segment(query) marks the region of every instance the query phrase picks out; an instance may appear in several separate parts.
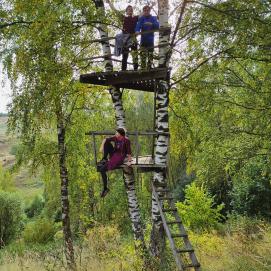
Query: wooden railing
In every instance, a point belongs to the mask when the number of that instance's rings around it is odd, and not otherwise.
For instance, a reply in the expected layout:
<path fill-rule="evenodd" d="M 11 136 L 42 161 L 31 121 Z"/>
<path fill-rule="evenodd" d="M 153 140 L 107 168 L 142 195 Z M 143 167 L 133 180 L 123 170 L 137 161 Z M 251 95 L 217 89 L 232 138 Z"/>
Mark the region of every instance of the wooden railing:
<path fill-rule="evenodd" d="M 148 136 L 153 138 L 159 135 L 169 136 L 169 133 L 158 132 L 154 131 L 135 131 L 131 132 L 126 132 L 127 136 L 135 136 L 135 154 L 134 156 L 136 160 L 135 166 L 136 165 L 138 164 L 139 150 L 139 137 L 142 136 Z M 97 147 L 96 136 L 111 136 L 115 135 L 115 132 L 113 131 L 90 131 L 85 134 L 92 138 L 92 144 L 93 148 L 95 165 L 97 165 Z M 154 143 L 152 146 L 152 157 L 153 159 L 154 151 Z"/>

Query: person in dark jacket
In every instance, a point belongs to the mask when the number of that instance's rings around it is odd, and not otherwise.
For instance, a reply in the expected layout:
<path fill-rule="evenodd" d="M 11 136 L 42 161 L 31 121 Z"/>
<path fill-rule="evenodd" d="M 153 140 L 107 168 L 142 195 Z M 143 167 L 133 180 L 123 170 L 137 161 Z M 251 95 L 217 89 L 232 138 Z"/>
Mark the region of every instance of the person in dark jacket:
<path fill-rule="evenodd" d="M 150 32 L 159 28 L 159 23 L 156 16 L 152 16 L 150 13 L 151 8 L 148 6 L 144 6 L 143 9 L 143 16 L 140 17 L 137 23 L 135 30 L 136 34 L 139 34 L 140 32 L 151 31 L 144 34 L 143 32 L 141 35 L 141 50 L 140 54 L 141 60 L 141 69 L 146 69 L 146 60 L 147 62 L 147 69 L 150 69 L 152 65 L 153 60 L 154 42 L 154 32 Z"/>
<path fill-rule="evenodd" d="M 130 166 L 131 164 L 132 159 L 131 154 L 131 147 L 130 140 L 126 137 L 126 133 L 124 129 L 122 128 L 117 128 L 115 136 L 104 139 L 101 146 L 100 151 L 103 152 L 103 156 L 102 161 L 104 161 L 105 165 L 101 172 L 103 183 L 103 190 L 101 193 L 101 197 L 105 197 L 109 190 L 107 186 L 108 182 L 108 178 L 106 172 L 106 171 L 113 170 L 117 168 L 122 164 L 127 156 L 128 160 L 127 165 Z M 112 144 L 113 142 L 114 146 Z M 109 161 L 108 159 L 109 156 Z"/>

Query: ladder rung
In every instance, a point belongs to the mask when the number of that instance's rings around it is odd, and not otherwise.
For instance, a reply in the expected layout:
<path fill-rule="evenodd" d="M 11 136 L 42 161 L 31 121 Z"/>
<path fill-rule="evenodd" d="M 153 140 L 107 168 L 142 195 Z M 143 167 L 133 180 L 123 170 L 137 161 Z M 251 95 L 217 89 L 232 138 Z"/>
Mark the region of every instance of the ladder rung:
<path fill-rule="evenodd" d="M 188 264 L 183 266 L 184 269 L 189 268 L 195 268 L 200 267 L 200 266 L 199 262 L 198 264 Z"/>
<path fill-rule="evenodd" d="M 169 225 L 174 224 L 182 224 L 181 221 L 167 221 L 166 223 Z"/>
<path fill-rule="evenodd" d="M 180 253 L 185 253 L 190 252 L 188 253 L 194 252 L 194 249 L 178 249 L 177 252 Z"/>
<path fill-rule="evenodd" d="M 175 198 L 171 197 L 159 197 L 159 200 L 173 200 Z"/>
<path fill-rule="evenodd" d="M 156 192 L 170 192 L 170 189 L 158 189 L 160 190 L 156 190 Z"/>
<path fill-rule="evenodd" d="M 162 208 L 163 212 L 177 212 L 177 208 L 169 208 L 165 209 L 163 209 Z"/>
<path fill-rule="evenodd" d="M 183 234 L 171 234 L 172 238 L 183 237 L 187 237 L 189 236 L 185 233 Z"/>
<path fill-rule="evenodd" d="M 167 183 L 162 184 L 164 183 L 157 183 L 155 184 L 154 182 L 154 186 L 157 188 L 162 187 L 167 187 Z"/>

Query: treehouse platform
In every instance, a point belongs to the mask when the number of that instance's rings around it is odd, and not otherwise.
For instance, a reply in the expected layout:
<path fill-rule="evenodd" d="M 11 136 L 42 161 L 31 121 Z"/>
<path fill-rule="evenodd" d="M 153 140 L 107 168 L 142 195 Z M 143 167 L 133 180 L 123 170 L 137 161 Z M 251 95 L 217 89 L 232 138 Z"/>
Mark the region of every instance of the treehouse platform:
<path fill-rule="evenodd" d="M 150 92 L 154 92 L 156 87 L 156 80 L 167 80 L 169 77 L 170 70 L 163 68 L 157 68 L 149 70 L 127 71 L 104 72 L 100 72 L 84 74 L 80 75 L 80 83 L 86 83 L 95 85 L 110 86 L 114 86 L 118 88 L 122 88 L 138 90 Z"/>

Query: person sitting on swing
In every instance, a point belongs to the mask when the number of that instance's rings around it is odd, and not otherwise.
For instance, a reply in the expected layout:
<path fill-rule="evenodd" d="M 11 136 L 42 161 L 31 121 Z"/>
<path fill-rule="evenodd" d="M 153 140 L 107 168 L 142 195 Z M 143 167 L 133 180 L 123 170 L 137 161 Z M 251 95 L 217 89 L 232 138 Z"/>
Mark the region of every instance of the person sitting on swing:
<path fill-rule="evenodd" d="M 106 171 L 113 170 L 119 167 L 124 161 L 127 156 L 128 159 L 127 166 L 130 166 L 132 161 L 131 152 L 131 145 L 130 140 L 126 136 L 126 131 L 122 128 L 117 128 L 116 131 L 115 136 L 104 139 L 101 145 L 100 150 L 103 154 L 103 158 L 99 163 L 103 164 L 99 171 L 101 172 L 102 179 L 103 183 L 103 190 L 101 193 L 101 197 L 105 197 L 109 191 L 107 186 L 108 182 L 108 178 L 106 172 Z M 111 144 L 114 143 L 114 146 Z M 109 156 L 109 161 L 108 159 Z"/>

